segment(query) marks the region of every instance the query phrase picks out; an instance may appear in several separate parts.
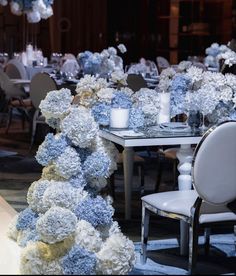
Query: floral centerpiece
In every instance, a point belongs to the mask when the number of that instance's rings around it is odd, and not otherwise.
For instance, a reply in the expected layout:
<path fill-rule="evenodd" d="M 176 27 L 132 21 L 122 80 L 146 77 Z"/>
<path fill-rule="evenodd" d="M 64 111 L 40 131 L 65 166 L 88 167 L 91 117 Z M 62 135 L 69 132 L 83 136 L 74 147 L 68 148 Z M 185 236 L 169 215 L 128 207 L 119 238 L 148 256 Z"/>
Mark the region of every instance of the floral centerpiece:
<path fill-rule="evenodd" d="M 222 53 L 223 54 L 229 50 L 229 48 L 224 44 L 220 45 L 217 43 L 212 43 L 211 46 L 206 49 L 205 52 L 207 56 L 205 57 L 204 64 L 208 67 L 218 68 L 219 70 L 219 57 Z"/>
<path fill-rule="evenodd" d="M 53 15 L 53 11 L 52 7 L 54 0 L 11 0 L 10 3 L 11 12 L 16 15 L 19 15 L 26 14 L 28 22 L 33 23 L 37 23 L 42 19 L 47 19 L 51 16 Z M 4 6 L 8 4 L 8 0 L 0 0 L 0 4 Z"/>
<path fill-rule="evenodd" d="M 83 70 L 84 74 L 97 75 L 105 77 L 110 76 L 113 72 L 123 70 L 123 61 L 121 57 L 118 54 L 117 50 L 113 47 L 109 47 L 108 49 L 104 49 L 101 53 L 96 53 L 98 52 L 93 53 L 89 51 L 86 51 L 78 54 L 78 61 L 80 65 Z M 126 48 L 123 44 L 119 44 L 118 47 L 119 50 L 122 54 L 126 52 Z"/>
<path fill-rule="evenodd" d="M 20 272 L 26 275 L 30 274 L 55 275 L 119 275 L 128 274 L 133 266 L 135 259 L 133 243 L 123 235 L 117 223 L 112 220 L 114 212 L 111 197 L 102 195 L 101 191 L 107 184 L 107 180 L 116 168 L 116 160 L 118 152 L 112 143 L 102 139 L 98 135 L 98 125 L 94 119 L 91 109 L 93 102 L 88 100 L 87 94 L 95 93 L 94 98 L 102 97 L 101 90 L 106 92 L 106 81 L 101 79 L 96 80 L 90 76 L 86 76 L 79 84 L 77 88 L 77 96 L 73 97 L 68 89 L 63 89 L 49 92 L 39 106 L 48 123 L 57 130 L 56 134 L 48 134 L 36 154 L 37 161 L 44 167 L 41 178 L 37 181 L 33 182 L 28 191 L 27 198 L 29 207 L 18 215 L 16 217 L 9 229 L 9 237 L 15 240 L 23 248 L 20 263 Z M 109 93 L 104 93 L 104 99 L 110 102 Z"/>
<path fill-rule="evenodd" d="M 209 123 L 215 124 L 224 120 L 235 118 L 235 108 L 236 86 L 236 76 L 232 74 L 225 74 L 207 71 L 203 71 L 203 69 L 193 66 L 187 62 L 183 61 L 179 65 L 175 72 L 172 68 L 164 70 L 160 76 L 159 89 L 166 91 L 171 93 L 171 116 L 172 118 L 179 114 L 185 113 L 187 114 L 191 111 L 199 111 L 204 116 L 208 118 Z"/>

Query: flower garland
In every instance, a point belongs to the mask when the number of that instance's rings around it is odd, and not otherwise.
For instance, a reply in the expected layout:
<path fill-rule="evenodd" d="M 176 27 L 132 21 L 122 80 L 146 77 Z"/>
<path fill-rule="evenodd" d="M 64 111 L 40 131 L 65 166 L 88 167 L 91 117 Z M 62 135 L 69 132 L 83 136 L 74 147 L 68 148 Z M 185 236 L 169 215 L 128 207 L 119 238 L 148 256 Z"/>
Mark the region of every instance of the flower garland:
<path fill-rule="evenodd" d="M 84 96 L 85 91 L 91 92 L 100 104 L 111 104 L 115 96 L 115 88 L 110 98 L 106 81 L 87 76 L 78 83 L 77 89 L 78 93 L 73 99 L 68 90 L 50 91 L 40 105 L 42 113 L 48 120 L 57 119 L 57 134 L 48 134 L 36 153 L 36 158 L 40 164 L 44 166 L 41 179 L 33 183 L 28 190 L 27 199 L 29 207 L 17 216 L 9 229 L 9 237 L 17 241 L 19 245 L 23 247 L 20 264 L 20 273 L 25 274 L 76 275 L 113 274 L 129 274 L 135 262 L 134 244 L 124 236 L 118 226 L 113 220 L 114 211 L 110 197 L 101 197 L 100 192 L 107 184 L 107 180 L 116 168 L 117 150 L 113 144 L 102 139 L 98 135 L 98 125 L 95 121 L 100 109 L 95 107 L 93 103 L 88 104 Z M 131 104 L 130 91 L 127 93 L 119 91 L 115 103 Z M 101 90 L 105 92 L 105 96 L 102 95 Z M 122 93 L 122 98 L 118 97 Z"/>
<path fill-rule="evenodd" d="M 54 0 L 11 0 L 10 3 L 11 12 L 16 15 L 20 15 L 25 14 L 27 15 L 27 19 L 29 23 L 37 23 L 42 19 L 48 19 L 49 17 L 53 15 L 53 11 L 52 7 Z M 4 6 L 8 5 L 8 0 L 0 0 L 0 4 Z"/>

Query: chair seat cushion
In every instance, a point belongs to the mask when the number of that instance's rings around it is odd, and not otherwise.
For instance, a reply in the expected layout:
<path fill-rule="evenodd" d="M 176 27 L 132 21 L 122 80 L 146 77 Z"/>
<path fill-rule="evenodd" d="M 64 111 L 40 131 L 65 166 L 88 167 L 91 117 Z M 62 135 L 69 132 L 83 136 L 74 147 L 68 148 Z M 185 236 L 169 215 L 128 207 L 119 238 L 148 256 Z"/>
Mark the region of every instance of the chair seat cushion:
<path fill-rule="evenodd" d="M 143 201 L 155 208 L 159 210 L 180 215 L 183 215 L 187 217 L 190 217 L 191 208 L 194 204 L 198 196 L 197 192 L 194 190 L 187 191 L 176 191 L 160 193 L 153 194 L 142 197 L 142 201 Z M 205 202 L 203 202 L 201 207 L 200 216 L 199 220 L 200 224 L 224 221 L 236 221 L 236 214 L 230 211 L 226 206 L 222 206 L 210 205 Z"/>
<path fill-rule="evenodd" d="M 15 99 L 10 102 L 10 105 L 13 107 L 23 107 L 28 108 L 26 107 L 31 107 L 33 106 L 32 103 L 31 99 L 27 98 L 28 99 L 22 99 L 18 100 L 20 99 Z"/>
<path fill-rule="evenodd" d="M 143 163 L 145 162 L 145 159 L 140 156 L 136 154 L 134 154 L 134 162 L 138 162 Z M 123 163 L 123 156 L 121 152 L 120 154 L 119 152 L 118 157 L 117 163 L 119 164 Z"/>

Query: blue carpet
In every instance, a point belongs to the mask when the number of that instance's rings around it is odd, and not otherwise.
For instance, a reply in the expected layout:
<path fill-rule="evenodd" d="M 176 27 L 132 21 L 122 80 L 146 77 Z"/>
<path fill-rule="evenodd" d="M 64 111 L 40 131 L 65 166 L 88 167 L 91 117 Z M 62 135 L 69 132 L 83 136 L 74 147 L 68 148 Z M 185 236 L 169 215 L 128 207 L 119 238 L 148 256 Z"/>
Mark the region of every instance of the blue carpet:
<path fill-rule="evenodd" d="M 179 247 L 177 239 L 171 239 L 169 240 L 150 241 L 148 244 L 148 258 L 146 264 L 142 265 L 140 262 L 140 243 L 135 243 L 136 251 L 136 264 L 133 270 L 129 275 L 187 275 L 187 257 L 182 257 L 178 255 L 179 253 L 178 251 Z M 211 248 L 209 256 L 204 256 L 204 253 L 199 250 L 199 259 L 197 263 L 197 270 L 199 274 L 214 274 L 235 275 L 236 269 L 236 260 L 235 256 L 234 235 L 226 234 L 228 235 L 217 235 L 211 236 Z M 203 237 L 200 237 L 199 242 L 199 246 L 201 249 L 203 242 Z"/>

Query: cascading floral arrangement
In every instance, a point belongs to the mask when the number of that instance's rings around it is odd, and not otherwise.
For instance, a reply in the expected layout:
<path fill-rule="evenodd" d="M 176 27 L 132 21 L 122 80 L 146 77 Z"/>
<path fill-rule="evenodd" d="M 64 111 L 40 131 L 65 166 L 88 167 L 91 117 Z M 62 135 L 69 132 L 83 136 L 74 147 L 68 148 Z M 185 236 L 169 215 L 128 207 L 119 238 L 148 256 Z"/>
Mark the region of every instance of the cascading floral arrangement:
<path fill-rule="evenodd" d="M 54 0 L 11 0 L 10 2 L 9 0 L 11 11 L 13 14 L 18 15 L 26 14 L 28 22 L 31 23 L 37 23 L 42 19 L 47 19 L 51 16 L 53 15 L 53 11 L 52 7 Z M 4 6 L 8 5 L 8 0 L 0 0 L 0 4 Z"/>
<path fill-rule="evenodd" d="M 17 241 L 22 248 L 20 266 L 20 273 L 27 275 L 31 274 L 54 275 L 120 275 L 127 274 L 131 271 L 135 261 L 134 246 L 132 242 L 122 234 L 117 222 L 113 221 L 114 210 L 112 206 L 112 199 L 108 196 L 102 196 L 101 190 L 107 185 L 107 179 L 116 169 L 117 150 L 112 143 L 100 138 L 98 134 L 99 129 L 90 109 L 94 99 L 90 97 L 93 90 L 99 91 L 98 95 L 106 100 L 110 100 L 109 88 L 106 88 L 106 81 L 102 79 L 97 80 L 87 76 L 79 83 L 76 97 L 71 96 L 70 90 L 64 89 L 49 92 L 39 106 L 48 123 L 57 130 L 56 134 L 49 133 L 36 153 L 36 159 L 44 168 L 40 179 L 32 183 L 27 193 L 28 208 L 15 217 L 9 230 L 9 237 Z"/>

